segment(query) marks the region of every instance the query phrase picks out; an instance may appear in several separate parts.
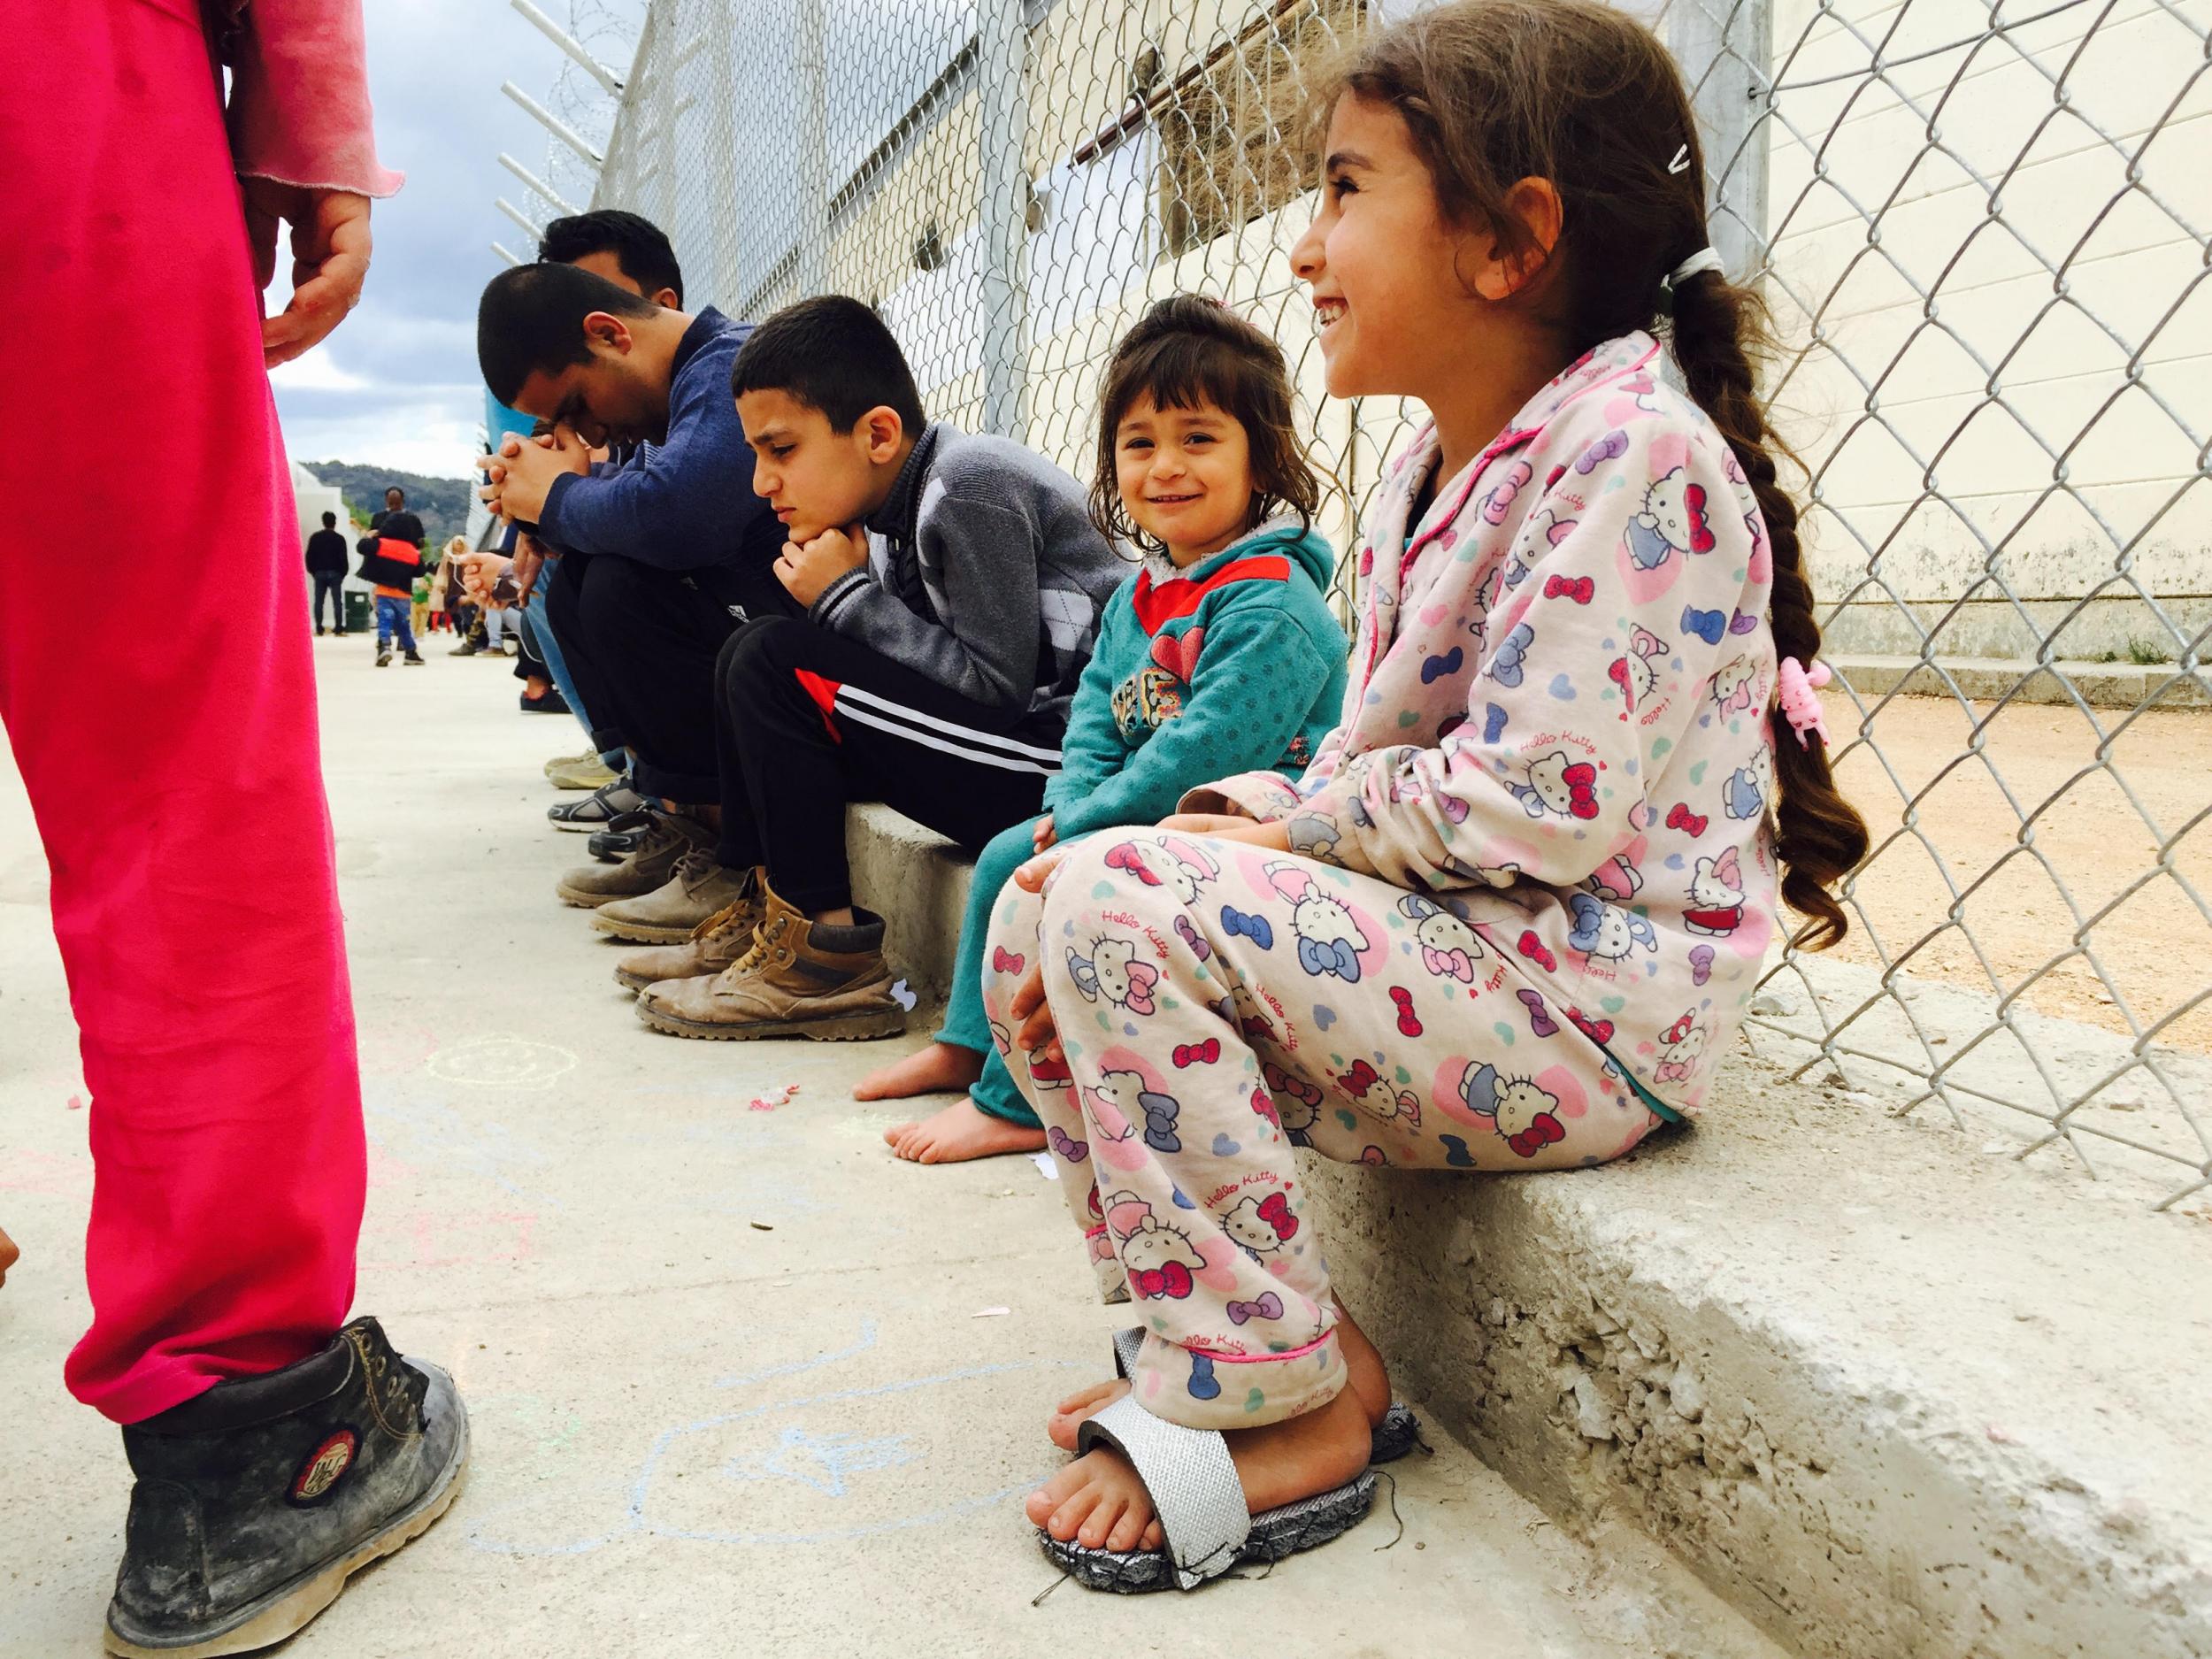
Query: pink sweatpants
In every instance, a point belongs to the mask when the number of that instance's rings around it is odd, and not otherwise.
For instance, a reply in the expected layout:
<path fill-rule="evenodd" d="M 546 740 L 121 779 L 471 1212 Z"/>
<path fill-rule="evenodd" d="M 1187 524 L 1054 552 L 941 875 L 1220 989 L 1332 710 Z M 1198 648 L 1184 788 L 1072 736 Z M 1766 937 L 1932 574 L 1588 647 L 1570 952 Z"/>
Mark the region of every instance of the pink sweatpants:
<path fill-rule="evenodd" d="M 327 1340 L 350 1307 L 365 1181 L 363 1127 L 294 505 L 259 349 L 257 311 L 237 188 L 194 0 L 0 0 L 9 68 L 0 89 L 0 313 L 12 320 L 1 361 L 19 419 L 0 445 L 0 709 L 52 868 L 52 912 L 81 1034 L 96 1180 L 86 1253 L 93 1323 L 65 1366 L 71 1392 L 119 1423 L 143 1419 L 229 1378 L 290 1364 Z M 86 613 L 133 618 L 129 633 L 79 626 Z"/>

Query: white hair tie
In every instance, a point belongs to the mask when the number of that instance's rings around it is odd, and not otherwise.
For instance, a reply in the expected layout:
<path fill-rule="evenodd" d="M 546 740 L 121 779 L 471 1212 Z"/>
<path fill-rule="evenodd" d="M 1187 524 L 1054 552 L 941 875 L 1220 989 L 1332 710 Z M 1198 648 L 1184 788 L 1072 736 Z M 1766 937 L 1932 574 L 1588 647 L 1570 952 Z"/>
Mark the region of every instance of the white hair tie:
<path fill-rule="evenodd" d="M 1666 282 L 1670 288 L 1678 287 L 1691 278 L 1707 272 L 1725 275 L 1722 259 L 1716 250 L 1709 245 L 1686 258 L 1669 273 Z"/>

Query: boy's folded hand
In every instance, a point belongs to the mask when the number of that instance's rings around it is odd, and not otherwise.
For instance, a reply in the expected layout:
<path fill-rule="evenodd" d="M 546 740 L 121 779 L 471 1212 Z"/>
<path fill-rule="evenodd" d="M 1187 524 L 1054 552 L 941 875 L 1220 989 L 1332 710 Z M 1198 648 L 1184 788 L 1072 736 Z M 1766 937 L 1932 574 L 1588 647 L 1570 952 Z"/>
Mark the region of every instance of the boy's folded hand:
<path fill-rule="evenodd" d="M 866 564 L 868 554 L 865 528 L 858 523 L 838 529 L 826 530 L 802 544 L 787 542 L 774 568 L 779 580 L 800 604 L 810 606 L 841 576 Z"/>
<path fill-rule="evenodd" d="M 1033 826 L 1033 846 L 1035 852 L 1041 853 L 1054 846 L 1056 841 L 1056 832 L 1053 816 L 1048 813 Z"/>

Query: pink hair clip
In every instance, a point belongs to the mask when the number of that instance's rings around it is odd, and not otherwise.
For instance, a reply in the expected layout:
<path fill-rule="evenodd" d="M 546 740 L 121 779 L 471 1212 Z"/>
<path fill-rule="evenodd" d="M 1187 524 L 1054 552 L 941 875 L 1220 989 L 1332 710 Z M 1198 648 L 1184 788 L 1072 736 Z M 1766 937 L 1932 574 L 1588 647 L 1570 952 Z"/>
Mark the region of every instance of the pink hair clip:
<path fill-rule="evenodd" d="M 1809 669 L 1793 657 L 1781 660 L 1778 671 L 1778 701 L 1781 712 L 1796 734 L 1801 747 L 1809 747 L 1808 733 L 1817 733 L 1824 747 L 1831 744 L 1817 690 L 1830 683 L 1832 677 L 1827 664 L 1816 659 Z"/>

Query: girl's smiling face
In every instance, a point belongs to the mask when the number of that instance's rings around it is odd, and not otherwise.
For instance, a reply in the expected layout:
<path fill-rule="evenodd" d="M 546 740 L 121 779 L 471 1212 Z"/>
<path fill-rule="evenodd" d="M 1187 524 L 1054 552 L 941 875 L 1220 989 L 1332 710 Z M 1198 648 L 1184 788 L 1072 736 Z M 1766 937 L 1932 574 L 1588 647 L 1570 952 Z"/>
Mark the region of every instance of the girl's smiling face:
<path fill-rule="evenodd" d="M 1181 568 L 1230 545 L 1249 527 L 1254 490 L 1248 439 L 1240 421 L 1208 402 L 1193 408 L 1158 408 L 1148 392 L 1133 398 L 1115 431 L 1116 482 L 1128 518 L 1141 532 L 1166 547 L 1170 559 Z"/>
<path fill-rule="evenodd" d="M 1328 389 L 1331 396 L 1411 395 L 1437 377 L 1440 348 L 1466 337 L 1483 305 L 1469 288 L 1477 265 L 1468 234 L 1448 224 L 1440 211 L 1430 173 L 1413 149 L 1403 118 L 1386 105 L 1348 95 L 1337 101 L 1325 142 L 1321 211 L 1292 250 L 1293 272 L 1311 287 Z"/>

